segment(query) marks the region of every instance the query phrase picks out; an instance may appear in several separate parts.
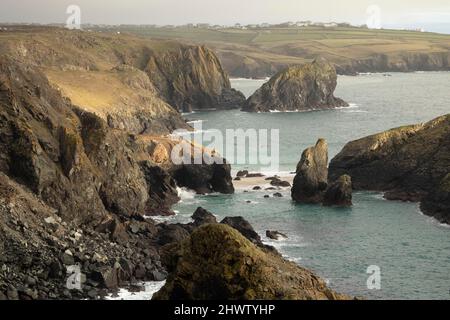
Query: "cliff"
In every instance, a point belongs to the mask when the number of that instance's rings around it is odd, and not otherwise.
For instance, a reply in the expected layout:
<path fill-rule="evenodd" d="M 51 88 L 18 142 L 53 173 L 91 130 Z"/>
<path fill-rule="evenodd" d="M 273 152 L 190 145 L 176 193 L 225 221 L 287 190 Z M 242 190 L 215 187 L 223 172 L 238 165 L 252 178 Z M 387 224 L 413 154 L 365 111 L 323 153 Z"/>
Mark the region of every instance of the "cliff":
<path fill-rule="evenodd" d="M 241 93 L 231 89 L 228 77 L 214 53 L 206 47 L 181 44 L 175 41 L 149 40 L 126 34 L 113 34 L 73 31 L 57 28 L 14 27 L 7 32 L 0 33 L 0 54 L 12 56 L 25 63 L 39 67 L 56 87 L 75 104 L 106 119 L 110 126 L 134 132 L 166 133 L 183 126 L 183 121 L 176 110 L 185 111 L 216 108 L 240 108 L 245 99 Z"/>
<path fill-rule="evenodd" d="M 343 174 L 348 174 L 352 177 L 354 188 L 368 190 L 385 191 L 387 199 L 398 199 L 414 201 L 422 201 L 422 207 L 426 213 L 437 218 L 443 222 L 450 223 L 450 208 L 448 204 L 448 188 L 447 177 L 450 165 L 450 115 L 445 115 L 426 123 L 398 128 L 390 130 L 354 141 L 348 143 L 343 149 L 330 163 L 329 172 L 330 177 L 334 179 Z M 432 204 L 431 199 L 435 199 L 436 203 Z"/>
<path fill-rule="evenodd" d="M 1 33 L 0 55 L 0 261 L 4 267 L 0 271 L 0 299 L 26 299 L 97 298 L 108 290 L 113 290 L 126 281 L 137 280 L 162 280 L 167 276 L 159 257 L 160 238 L 168 237 L 166 229 L 143 216 L 172 214 L 170 206 L 178 201 L 176 180 L 196 181 L 195 187 L 208 192 L 234 192 L 228 165 L 201 165 L 188 177 L 169 161 L 170 150 L 162 147 L 162 141 L 167 141 L 172 147 L 181 142 L 166 135 L 176 128 L 188 128 L 179 113 L 161 98 L 147 74 L 124 60 L 118 59 L 118 50 L 126 52 L 137 61 L 141 52 L 131 43 L 97 35 L 44 28 L 30 31 L 27 27 L 24 33 Z M 82 292 L 66 288 L 67 268 L 80 267 L 85 277 Z M 151 47 L 157 50 L 171 50 L 170 47 L 158 47 L 154 42 Z"/>
<path fill-rule="evenodd" d="M 191 236 L 180 244 L 177 249 L 173 249 L 172 264 L 169 276 L 164 287 L 154 295 L 153 300 L 202 300 L 206 299 L 249 300 L 272 300 L 276 299 L 291 300 L 309 300 L 313 299 L 328 300 L 352 299 L 350 297 L 336 293 L 327 287 L 324 281 L 309 271 L 283 259 L 279 254 L 259 248 L 236 230 L 224 224 L 207 224 L 194 231 Z"/>
<path fill-rule="evenodd" d="M 317 59 L 311 63 L 287 68 L 274 76 L 251 96 L 246 102 L 243 111 L 254 112 L 285 111 L 302 111 L 324 109 L 347 106 L 347 103 L 333 95 L 335 89 L 337 84 L 337 75 L 334 66 L 328 62 L 322 59 Z"/>

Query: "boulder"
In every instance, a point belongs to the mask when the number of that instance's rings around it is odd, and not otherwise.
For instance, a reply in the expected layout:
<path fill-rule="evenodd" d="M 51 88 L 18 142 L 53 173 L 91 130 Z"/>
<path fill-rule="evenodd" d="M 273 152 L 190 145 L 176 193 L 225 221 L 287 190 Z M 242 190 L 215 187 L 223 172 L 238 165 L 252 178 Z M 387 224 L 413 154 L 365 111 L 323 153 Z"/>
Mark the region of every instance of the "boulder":
<path fill-rule="evenodd" d="M 342 175 L 338 180 L 331 184 L 326 191 L 323 204 L 326 206 L 341 206 L 345 207 L 348 206 L 352 206 L 352 181 L 350 176 L 346 175 Z"/>
<path fill-rule="evenodd" d="M 199 226 L 204 224 L 217 223 L 216 217 L 210 212 L 205 209 L 201 207 L 198 207 L 192 216 L 192 218 L 194 221 L 194 225 L 198 227 Z"/>
<path fill-rule="evenodd" d="M 273 231 L 267 230 L 266 233 L 266 237 L 271 238 L 269 239 L 277 240 L 289 238 L 284 234 L 282 233 L 277 231 Z"/>
<path fill-rule="evenodd" d="M 301 111 L 333 108 L 347 106 L 349 105 L 341 99 L 334 97 L 333 94 L 337 84 L 337 76 L 335 68 L 332 64 L 323 59 L 318 58 L 311 63 L 302 65 L 289 67 L 275 75 L 249 98 L 242 111 L 255 112 L 286 111 Z"/>
<path fill-rule="evenodd" d="M 260 236 L 256 232 L 248 221 L 242 217 L 237 216 L 239 217 L 226 217 L 219 223 L 228 225 L 240 232 L 241 234 L 249 240 L 256 245 L 261 246 L 263 245 Z"/>
<path fill-rule="evenodd" d="M 296 174 L 291 191 L 291 195 L 293 200 L 300 203 L 321 203 L 323 199 L 323 196 L 328 184 L 328 149 L 327 142 L 323 139 L 319 139 L 314 147 L 307 148 L 303 153 L 300 161 L 297 166 Z"/>
<path fill-rule="evenodd" d="M 308 299 L 349 299 L 350 297 L 338 294 L 327 287 L 324 281 L 309 271 L 283 259 L 280 255 L 265 251 L 256 246 L 236 230 L 224 224 L 207 224 L 194 231 L 188 240 L 183 242 L 174 253 L 175 264 L 168 277 L 166 283 L 159 292 L 154 294 L 153 300 L 241 300 Z"/>
<path fill-rule="evenodd" d="M 243 171 L 238 171 L 236 175 L 236 177 L 244 177 L 249 173 L 248 170 L 241 170 Z"/>

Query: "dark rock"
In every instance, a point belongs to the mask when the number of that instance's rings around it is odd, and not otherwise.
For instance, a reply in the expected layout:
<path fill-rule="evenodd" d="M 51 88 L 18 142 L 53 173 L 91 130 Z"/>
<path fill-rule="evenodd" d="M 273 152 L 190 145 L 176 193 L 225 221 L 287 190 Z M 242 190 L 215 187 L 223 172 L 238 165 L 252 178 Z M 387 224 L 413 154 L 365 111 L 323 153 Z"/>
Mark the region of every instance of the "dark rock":
<path fill-rule="evenodd" d="M 147 183 L 149 198 L 152 201 L 148 201 L 146 211 L 147 215 L 172 215 L 174 214 L 170 207 L 179 201 L 176 183 L 170 174 L 160 167 L 151 165 L 149 161 L 139 163 L 143 172 Z"/>
<path fill-rule="evenodd" d="M 236 177 L 235 179 L 234 177 L 234 181 L 239 181 L 242 179 L 240 177 Z"/>
<path fill-rule="evenodd" d="M 298 267 L 295 263 L 286 261 L 279 255 L 258 248 L 236 230 L 226 225 L 220 224 L 207 224 L 194 231 L 188 240 L 183 242 L 174 253 L 176 263 L 163 288 L 152 297 L 156 300 L 251 300 L 260 299 L 264 300 L 283 299 L 350 299 L 350 297 L 338 294 L 328 288 L 323 280 L 305 269 Z"/>
<path fill-rule="evenodd" d="M 98 281 L 105 287 L 109 289 L 117 289 L 118 287 L 119 282 L 118 273 L 118 269 L 108 266 L 104 266 L 99 268 L 93 273 L 92 278 L 94 281 Z"/>
<path fill-rule="evenodd" d="M 234 189 L 231 176 L 231 167 L 228 163 L 220 164 L 215 163 L 211 165 L 203 164 L 190 164 L 178 166 L 172 169 L 171 173 L 179 186 L 188 188 L 193 190 L 200 194 L 204 194 L 214 192 L 229 194 L 234 193 Z"/>
<path fill-rule="evenodd" d="M 289 238 L 284 234 L 282 233 L 277 231 L 273 231 L 267 230 L 266 232 L 266 236 L 271 239 L 275 240 L 279 240 L 283 238 Z"/>
<path fill-rule="evenodd" d="M 244 217 L 227 217 L 223 219 L 220 223 L 222 224 L 226 224 L 239 231 L 242 235 L 248 239 L 253 243 L 257 245 L 262 245 L 262 242 L 260 236 L 255 232 L 253 228 L 248 221 L 243 218 Z"/>
<path fill-rule="evenodd" d="M 283 197 L 283 195 L 281 193 L 277 192 L 278 193 L 274 193 L 273 196 L 276 197 Z"/>
<path fill-rule="evenodd" d="M 74 265 L 75 263 L 75 261 L 73 256 L 70 252 L 69 254 L 70 251 L 65 251 L 61 256 L 61 260 L 63 264 L 68 266 L 70 265 Z"/>
<path fill-rule="evenodd" d="M 248 170 L 241 170 L 243 171 L 238 171 L 236 175 L 236 177 L 244 177 L 249 173 Z"/>
<path fill-rule="evenodd" d="M 303 65 L 290 67 L 276 74 L 247 100 L 243 111 L 254 112 L 268 112 L 273 110 L 286 111 L 300 111 L 322 109 L 328 109 L 337 107 L 348 106 L 347 102 L 333 96 L 337 83 L 337 76 L 335 68 L 332 64 L 322 59 L 317 59 L 312 62 Z"/>
<path fill-rule="evenodd" d="M 351 177 L 347 175 L 343 175 L 336 181 L 330 185 L 326 191 L 323 204 L 326 206 L 352 206 L 352 182 Z"/>
<path fill-rule="evenodd" d="M 264 198 L 270 198 L 270 196 L 268 195 L 264 195 Z"/>
<path fill-rule="evenodd" d="M 158 233 L 158 242 L 160 245 L 164 245 L 175 242 L 180 242 L 185 239 L 189 236 L 189 232 L 183 227 L 179 225 L 175 224 L 170 224 L 168 225 L 160 225 L 160 229 Z"/>
<path fill-rule="evenodd" d="M 270 184 L 274 186 L 281 187 L 291 187 L 291 184 L 287 181 L 283 181 L 277 178 L 275 178 L 271 180 Z"/>
<path fill-rule="evenodd" d="M 307 149 L 303 152 L 301 159 L 297 166 L 296 176 L 295 176 L 291 193 L 292 199 L 300 203 L 322 203 L 324 193 L 327 187 L 328 175 L 328 147 L 326 141 L 323 139 L 319 139 L 315 146 Z"/>
<path fill-rule="evenodd" d="M 167 274 L 157 271 L 153 271 L 152 273 L 153 279 L 153 281 L 162 281 L 166 279 L 167 275 Z"/>
<path fill-rule="evenodd" d="M 213 223 L 217 223 L 216 217 L 210 212 L 200 207 L 198 207 L 192 216 L 192 218 L 194 221 L 194 225 L 198 227 L 199 226 L 204 224 Z"/>
<path fill-rule="evenodd" d="M 256 190 L 255 191 L 263 189 L 259 186 L 256 186 L 252 188 L 252 190 Z"/>

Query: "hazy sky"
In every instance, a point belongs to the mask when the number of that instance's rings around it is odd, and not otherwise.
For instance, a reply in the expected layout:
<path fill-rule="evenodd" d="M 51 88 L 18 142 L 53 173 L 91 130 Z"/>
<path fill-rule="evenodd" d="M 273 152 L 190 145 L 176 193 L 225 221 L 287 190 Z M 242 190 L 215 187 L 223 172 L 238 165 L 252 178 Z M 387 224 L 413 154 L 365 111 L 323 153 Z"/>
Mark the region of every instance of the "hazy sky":
<path fill-rule="evenodd" d="M 1 0 L 0 22 L 36 22 L 40 23 L 65 22 L 67 18 L 66 11 L 67 6 L 73 4 L 77 5 L 81 8 L 82 16 L 82 23 L 127 24 L 178 24 L 202 22 L 216 24 L 233 24 L 238 22 L 243 24 L 267 22 L 272 23 L 303 20 L 349 22 L 355 24 L 365 24 L 368 17 L 366 10 L 371 5 L 377 5 L 381 11 L 381 22 L 383 27 L 424 27 L 428 29 L 441 28 L 445 31 L 450 32 L 450 0 L 297 0 L 119 0 Z"/>

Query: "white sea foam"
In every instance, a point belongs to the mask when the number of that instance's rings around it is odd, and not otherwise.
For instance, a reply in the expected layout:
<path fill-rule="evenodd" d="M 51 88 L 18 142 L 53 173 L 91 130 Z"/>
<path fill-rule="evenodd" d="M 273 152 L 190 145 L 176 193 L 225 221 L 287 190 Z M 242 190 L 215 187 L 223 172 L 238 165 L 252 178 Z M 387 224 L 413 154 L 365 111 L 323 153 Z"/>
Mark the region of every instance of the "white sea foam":
<path fill-rule="evenodd" d="M 180 201 L 194 199 L 196 195 L 195 191 L 187 189 L 188 188 L 183 188 L 177 187 L 177 190 L 178 196 L 181 200 Z"/>
<path fill-rule="evenodd" d="M 150 300 L 154 294 L 160 290 L 164 285 L 166 281 L 157 282 L 151 281 L 153 282 L 143 282 L 138 284 L 139 287 L 142 287 L 142 291 L 133 292 L 127 289 L 123 288 L 119 289 L 118 293 L 110 294 L 104 298 L 107 300 Z"/>

